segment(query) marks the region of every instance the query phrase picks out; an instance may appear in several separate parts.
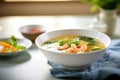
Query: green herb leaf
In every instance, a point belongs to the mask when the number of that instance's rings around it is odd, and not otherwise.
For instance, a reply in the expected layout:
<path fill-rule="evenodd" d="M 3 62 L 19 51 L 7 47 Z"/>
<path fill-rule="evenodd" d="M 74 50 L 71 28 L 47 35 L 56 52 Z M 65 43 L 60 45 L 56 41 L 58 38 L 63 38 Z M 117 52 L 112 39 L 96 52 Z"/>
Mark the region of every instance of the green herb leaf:
<path fill-rule="evenodd" d="M 17 44 L 17 42 L 15 36 L 11 36 L 11 38 L 6 41 L 8 43 L 13 46 L 16 46 Z"/>
<path fill-rule="evenodd" d="M 102 49 L 100 48 L 94 48 L 90 51 L 96 51 Z"/>
<path fill-rule="evenodd" d="M 52 44 L 56 42 L 57 41 L 47 41 L 43 43 L 45 44 L 49 45 L 47 44 Z"/>
<path fill-rule="evenodd" d="M 67 43 L 70 47 L 72 43 L 73 44 L 78 45 L 79 43 L 79 38 L 76 38 L 72 41 L 67 42 Z"/>
<path fill-rule="evenodd" d="M 64 38 L 66 39 L 59 40 L 59 46 L 62 46 L 66 43 L 70 41 L 70 39 L 68 38 Z"/>
<path fill-rule="evenodd" d="M 94 38 L 84 36 L 80 36 L 79 39 L 84 41 L 88 42 L 88 45 L 93 45 L 98 43 L 94 40 Z"/>
<path fill-rule="evenodd" d="M 11 36 L 11 38 L 6 41 L 7 43 L 15 47 L 18 51 L 23 50 L 27 49 L 26 48 L 25 46 L 22 46 L 17 43 L 17 40 L 15 36 Z"/>

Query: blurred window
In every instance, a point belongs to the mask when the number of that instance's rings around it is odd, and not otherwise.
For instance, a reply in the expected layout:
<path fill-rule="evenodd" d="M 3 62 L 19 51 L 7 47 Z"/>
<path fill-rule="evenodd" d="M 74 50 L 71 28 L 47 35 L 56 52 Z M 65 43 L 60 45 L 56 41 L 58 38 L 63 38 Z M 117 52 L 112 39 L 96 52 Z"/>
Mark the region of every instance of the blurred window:
<path fill-rule="evenodd" d="M 47 1 L 79 1 L 77 0 L 4 0 L 7 2 L 34 2 Z"/>

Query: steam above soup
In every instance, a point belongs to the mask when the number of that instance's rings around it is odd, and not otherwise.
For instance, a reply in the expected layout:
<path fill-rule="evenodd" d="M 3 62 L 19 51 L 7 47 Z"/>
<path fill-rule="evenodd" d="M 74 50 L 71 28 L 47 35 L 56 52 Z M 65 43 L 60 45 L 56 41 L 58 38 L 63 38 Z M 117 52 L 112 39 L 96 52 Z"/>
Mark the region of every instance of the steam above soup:
<path fill-rule="evenodd" d="M 85 36 L 62 36 L 54 38 L 53 38 L 44 42 L 41 46 L 44 48 L 57 51 L 64 52 L 70 54 L 81 54 L 82 53 L 94 51 L 103 49 L 104 47 L 105 49 L 105 45 L 100 41 L 94 38 Z"/>

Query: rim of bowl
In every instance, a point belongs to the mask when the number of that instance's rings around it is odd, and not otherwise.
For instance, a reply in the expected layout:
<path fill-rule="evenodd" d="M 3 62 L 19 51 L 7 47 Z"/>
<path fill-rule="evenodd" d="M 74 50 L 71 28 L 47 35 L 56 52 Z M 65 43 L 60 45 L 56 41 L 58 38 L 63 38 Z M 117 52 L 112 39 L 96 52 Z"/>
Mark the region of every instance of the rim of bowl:
<path fill-rule="evenodd" d="M 40 32 L 35 32 L 38 33 L 44 33 L 46 31 L 45 26 L 37 24 L 31 24 L 29 25 L 24 25 L 20 27 L 19 26 L 19 30 L 21 33 L 30 34 L 36 34 L 34 33 L 29 33 L 27 30 L 31 28 L 35 28 L 40 29 Z"/>
<path fill-rule="evenodd" d="M 87 55 L 92 53 L 93 54 L 94 53 L 103 51 L 107 49 L 111 43 L 111 40 L 109 36 L 104 33 L 101 32 L 96 30 L 92 30 L 82 29 L 62 29 L 60 30 L 56 30 L 47 32 L 42 34 L 38 36 L 37 37 L 35 40 L 35 43 L 39 49 L 45 50 L 50 52 L 54 54 L 59 53 L 57 54 L 69 55 Z M 85 54 L 84 53 L 80 54 L 75 53 L 71 54 L 68 54 L 64 52 L 55 51 L 47 49 L 42 47 L 41 44 L 38 43 L 38 38 L 42 36 L 46 34 L 48 34 L 52 32 L 63 31 L 69 31 L 70 30 L 82 30 L 87 31 L 96 32 L 103 35 L 109 39 L 109 44 L 106 46 L 104 46 L 106 47 L 100 50 L 89 52 L 85 52 Z"/>

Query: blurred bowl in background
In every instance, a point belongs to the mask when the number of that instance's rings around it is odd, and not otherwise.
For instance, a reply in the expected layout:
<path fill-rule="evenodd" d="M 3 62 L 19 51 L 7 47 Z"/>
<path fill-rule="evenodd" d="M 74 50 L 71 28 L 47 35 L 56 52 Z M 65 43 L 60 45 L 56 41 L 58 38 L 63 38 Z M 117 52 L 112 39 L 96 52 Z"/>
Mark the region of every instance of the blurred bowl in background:
<path fill-rule="evenodd" d="M 35 24 L 31 25 L 25 25 L 19 28 L 20 33 L 26 38 L 30 39 L 32 42 L 35 42 L 36 37 L 41 34 L 45 32 L 45 27 L 42 25 L 38 25 Z"/>

